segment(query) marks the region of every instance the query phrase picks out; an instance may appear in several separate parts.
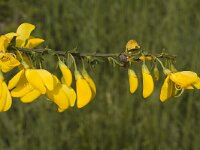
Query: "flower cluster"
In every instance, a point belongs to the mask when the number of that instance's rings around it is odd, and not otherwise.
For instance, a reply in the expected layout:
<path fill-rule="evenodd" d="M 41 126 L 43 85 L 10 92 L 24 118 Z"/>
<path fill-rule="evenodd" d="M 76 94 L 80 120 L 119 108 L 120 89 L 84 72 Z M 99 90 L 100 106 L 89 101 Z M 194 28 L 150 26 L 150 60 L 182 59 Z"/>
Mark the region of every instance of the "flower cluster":
<path fill-rule="evenodd" d="M 86 60 L 91 65 L 97 64 L 95 63 L 99 61 L 99 58 L 105 58 L 114 65 L 124 66 L 128 71 L 129 88 L 132 95 L 137 90 L 139 83 L 137 74 L 133 69 L 135 62 L 141 62 L 141 70 L 143 87 L 143 91 L 142 93 L 144 98 L 148 98 L 154 91 L 154 80 L 160 80 L 160 73 L 157 64 L 160 64 L 166 77 L 161 88 L 160 99 L 162 102 L 172 97 L 180 96 L 184 90 L 193 89 L 200 89 L 200 79 L 196 73 L 191 71 L 177 71 L 173 64 L 174 56 L 163 53 L 157 55 L 153 55 L 140 49 L 140 47 L 135 40 L 129 40 L 124 51 L 122 53 L 116 54 L 82 54 L 75 51 L 57 51 L 46 48 L 44 49 L 37 49 L 36 47 L 43 43 L 44 39 L 33 37 L 31 34 L 35 27 L 34 25 L 27 23 L 23 23 L 18 27 L 16 32 L 11 32 L 0 36 L 0 113 L 10 109 L 12 105 L 12 98 L 16 98 L 25 103 L 30 103 L 39 99 L 40 96 L 44 96 L 54 104 L 56 104 L 59 112 L 62 112 L 70 107 L 78 106 L 76 108 L 81 108 L 85 106 L 95 98 L 96 92 L 96 86 L 93 80 L 86 70 L 84 62 Z M 50 55 L 58 59 L 58 67 L 60 74 L 54 74 L 48 71 L 42 64 L 44 60 L 43 55 Z M 7 75 L 11 70 L 15 70 L 15 75 L 7 79 L 3 76 L 9 76 L 12 74 Z M 79 70 L 80 66 L 76 66 L 77 59 L 82 61 L 82 71 Z M 148 68 L 148 62 L 151 62 L 153 69 L 153 76 L 151 73 L 151 69 Z M 163 65 L 163 61 L 167 61 L 165 66 Z M 72 70 L 71 64 L 73 67 L 73 73 Z M 75 81 L 73 84 L 73 78 Z"/>
<path fill-rule="evenodd" d="M 0 112 L 9 110 L 12 104 L 12 97 L 18 98 L 21 102 L 25 103 L 29 103 L 34 101 L 38 99 L 41 95 L 45 95 L 51 102 L 55 103 L 58 107 L 58 111 L 62 112 L 68 108 L 75 106 L 75 102 L 78 108 L 81 108 L 88 104 L 95 97 L 96 93 L 96 87 L 94 82 L 87 72 L 84 66 L 81 73 L 77 70 L 76 65 L 74 59 L 75 69 L 76 91 L 72 88 L 72 82 L 73 78 L 72 73 L 67 65 L 59 59 L 59 68 L 62 74 L 61 80 L 59 80 L 57 76 L 42 68 L 37 69 L 33 64 L 30 55 L 19 51 L 21 49 L 32 49 L 38 46 L 44 42 L 44 40 L 40 38 L 34 38 L 31 34 L 35 27 L 34 25 L 27 23 L 23 23 L 18 27 L 17 31 L 5 34 L 0 36 Z M 7 85 L 3 75 L 9 72 L 15 68 L 18 72 L 9 80 Z"/>
<path fill-rule="evenodd" d="M 172 62 L 168 62 L 169 64 L 169 68 L 163 65 L 163 64 L 160 60 L 160 59 L 155 56 L 148 55 L 146 56 L 142 55 L 137 58 L 143 63 L 141 68 L 143 84 L 143 97 L 145 98 L 149 97 L 152 93 L 154 89 L 154 83 L 153 78 L 148 68 L 145 63 L 145 61 L 149 60 L 154 62 L 154 70 L 153 68 L 154 76 L 155 80 L 159 80 L 159 71 L 157 65 L 157 61 L 161 66 L 163 70 L 163 72 L 166 77 L 162 86 L 160 94 L 160 100 L 163 102 L 172 97 L 176 97 L 181 95 L 185 89 L 200 89 L 200 79 L 196 73 L 191 71 L 182 71 L 178 72 L 173 65 Z M 130 89 L 130 93 L 134 93 L 138 87 L 138 80 L 137 76 L 135 72 L 131 67 L 131 65 L 134 61 L 130 55 L 127 59 L 128 60 L 130 64 L 128 70 L 129 85 Z M 132 53 L 136 51 L 140 46 L 138 44 L 135 40 L 129 40 L 126 46 L 126 52 L 128 53 Z"/>

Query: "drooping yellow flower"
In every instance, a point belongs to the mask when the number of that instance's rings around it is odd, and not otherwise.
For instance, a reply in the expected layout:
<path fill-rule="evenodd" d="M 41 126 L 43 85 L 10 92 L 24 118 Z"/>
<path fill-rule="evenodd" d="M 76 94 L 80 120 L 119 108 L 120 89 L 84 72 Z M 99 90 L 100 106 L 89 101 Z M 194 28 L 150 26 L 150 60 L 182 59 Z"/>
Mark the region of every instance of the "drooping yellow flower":
<path fill-rule="evenodd" d="M 76 84 L 77 100 L 77 107 L 80 108 L 84 107 L 86 105 L 91 101 L 92 97 L 92 91 L 89 84 L 88 83 L 82 76 L 79 72 L 79 71 L 76 70 L 75 73 Z"/>
<path fill-rule="evenodd" d="M 88 83 L 92 91 L 92 98 L 93 100 L 96 94 L 96 86 L 93 80 L 84 68 L 82 71 L 83 78 L 88 82 Z"/>
<path fill-rule="evenodd" d="M 23 69 L 19 72 L 10 80 L 8 85 L 9 89 L 20 86 L 20 83 L 27 82 L 28 82 L 28 86 L 30 83 L 31 87 L 32 87 L 40 92 L 40 93 L 45 94 L 47 89 L 51 91 L 54 89 L 53 78 L 51 74 L 47 70 L 41 69 Z M 22 86 L 24 85 L 26 84 L 22 84 Z"/>
<path fill-rule="evenodd" d="M 59 60 L 59 67 L 62 73 L 65 83 L 68 87 L 70 87 L 72 83 L 72 74 L 70 70 L 63 62 Z"/>
<path fill-rule="evenodd" d="M 39 38 L 34 38 L 30 37 L 31 32 L 35 29 L 35 26 L 29 23 L 22 23 L 18 28 L 16 32 L 17 34 L 16 43 L 16 47 L 18 47 L 23 48 L 21 47 L 29 48 L 33 48 L 39 45 L 44 42 L 44 40 Z"/>
<path fill-rule="evenodd" d="M 0 53 L 0 69 L 4 72 L 8 72 L 14 68 L 15 67 L 20 65 L 20 63 L 14 56 L 14 54 L 8 53 Z"/>
<path fill-rule="evenodd" d="M 187 88 L 185 87 L 190 86 L 198 80 L 198 77 L 196 73 L 191 71 L 182 71 L 180 72 L 172 73 L 169 75 L 171 80 L 177 85 L 178 85 L 182 88 Z"/>
<path fill-rule="evenodd" d="M 200 80 L 196 73 L 191 71 L 183 71 L 174 73 L 168 70 L 167 71 L 167 76 L 161 89 L 160 98 L 161 101 L 164 101 L 170 98 L 171 97 L 175 96 L 177 92 L 177 88 L 181 89 L 179 90 L 188 89 L 193 89 L 193 87 L 200 89 Z"/>
<path fill-rule="evenodd" d="M 12 104 L 12 99 L 10 93 L 6 84 L 4 80 L 3 82 L 3 78 L 1 74 L 0 81 L 0 112 L 4 112 L 10 109 L 10 108 Z"/>
<path fill-rule="evenodd" d="M 71 105 L 69 100 L 67 96 L 65 86 L 63 89 L 63 86 L 57 78 L 57 77 L 53 75 L 53 83 L 55 88 L 51 91 L 47 90 L 46 95 L 47 93 L 48 98 L 54 102 L 58 107 L 58 111 L 61 112 L 63 112 L 65 110 Z"/>
<path fill-rule="evenodd" d="M 163 102 L 171 97 L 175 96 L 177 91 L 175 87 L 175 84 L 171 81 L 169 76 L 167 76 L 162 86 L 160 96 L 160 100 Z"/>
<path fill-rule="evenodd" d="M 138 86 L 138 79 L 136 74 L 135 71 L 129 68 L 128 71 L 129 85 L 130 93 L 132 93 L 132 94 L 137 90 Z"/>
<path fill-rule="evenodd" d="M 33 101 L 38 98 L 41 94 L 41 92 L 32 86 L 27 80 L 25 76 L 24 69 L 20 71 L 10 80 L 8 84 L 8 88 L 11 90 L 12 88 L 11 94 L 13 97 L 17 97 L 21 99 L 20 100 L 24 103 L 29 103 Z"/>
<path fill-rule="evenodd" d="M 154 84 L 153 79 L 151 75 L 149 70 L 145 64 L 142 65 L 142 70 L 143 84 L 143 97 L 145 98 L 149 97 L 152 93 L 154 89 Z"/>

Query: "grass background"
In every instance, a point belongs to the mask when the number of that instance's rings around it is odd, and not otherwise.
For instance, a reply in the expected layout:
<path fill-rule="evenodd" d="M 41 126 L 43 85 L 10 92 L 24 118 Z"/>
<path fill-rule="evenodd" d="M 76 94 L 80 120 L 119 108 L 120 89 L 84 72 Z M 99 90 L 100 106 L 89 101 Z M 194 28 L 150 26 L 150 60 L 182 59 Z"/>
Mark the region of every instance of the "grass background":
<path fill-rule="evenodd" d="M 30 104 L 23 104 L 15 99 L 11 110 L 6 113 L 0 113 L 0 149 L 5 150 L 59 150 L 64 149 L 81 150 L 79 149 L 103 150 L 107 149 L 112 150 L 127 150 L 138 149 L 153 150 L 157 149 L 168 150 L 176 149 L 177 150 L 200 149 L 200 95 L 199 91 L 186 91 L 181 97 L 167 101 L 166 103 L 160 103 L 159 98 L 160 87 L 163 81 L 156 83 L 156 88 L 152 96 L 146 100 L 141 97 L 142 85 L 140 79 L 140 87 L 134 95 L 129 94 L 127 75 L 126 69 L 120 68 L 114 68 L 103 63 L 94 69 L 89 71 L 96 83 L 97 87 L 97 94 L 95 100 L 83 109 L 70 109 L 62 113 L 57 113 L 54 105 L 42 99 Z M 178 55 L 176 66 L 179 70 L 192 70 L 200 74 L 200 65 L 199 61 L 200 53 L 199 49 L 200 47 L 200 0 L 170 0 L 166 1 L 154 0 L 79 0 L 42 0 L 38 1 L 32 0 L 0 0 L 0 34 L 15 31 L 19 24 L 23 22 L 29 22 L 35 24 L 38 28 L 34 31 L 34 35 L 45 38 L 47 46 L 56 50 L 71 49 L 77 46 L 79 51 L 84 52 L 117 52 L 123 50 L 127 41 L 132 38 L 136 39 L 142 48 L 158 54 L 164 47 L 167 52 Z M 51 68 L 51 62 L 47 67 Z"/>

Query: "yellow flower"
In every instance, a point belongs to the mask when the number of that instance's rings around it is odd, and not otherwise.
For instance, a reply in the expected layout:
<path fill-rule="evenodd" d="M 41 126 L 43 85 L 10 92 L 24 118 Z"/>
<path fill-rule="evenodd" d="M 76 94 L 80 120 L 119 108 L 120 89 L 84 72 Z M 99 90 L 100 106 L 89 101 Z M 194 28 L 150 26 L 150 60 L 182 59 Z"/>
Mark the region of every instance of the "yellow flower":
<path fill-rule="evenodd" d="M 133 40 L 129 40 L 126 45 L 126 51 L 135 50 L 139 49 L 140 47 L 137 42 L 138 41 Z"/>
<path fill-rule="evenodd" d="M 12 104 L 12 99 L 10 93 L 6 84 L 3 80 L 3 78 L 1 74 L 0 81 L 0 112 L 4 112 L 10 109 L 10 108 Z"/>
<path fill-rule="evenodd" d="M 10 53 L 0 53 L 0 68 L 3 72 L 7 72 L 11 70 L 15 67 L 20 65 L 20 63 L 15 57 L 14 59 L 14 55 Z"/>
<path fill-rule="evenodd" d="M 184 89 L 194 89 L 193 87 L 200 89 L 200 79 L 195 72 L 189 71 L 183 71 L 174 73 L 168 70 L 165 70 L 167 76 L 161 89 L 160 98 L 161 101 L 164 101 L 171 97 L 175 96 L 177 93 L 177 89 L 183 90 Z"/>
<path fill-rule="evenodd" d="M 138 79 L 136 75 L 135 71 L 129 68 L 128 70 L 129 84 L 130 93 L 132 93 L 132 94 L 137 90 L 138 86 Z"/>
<path fill-rule="evenodd" d="M 12 32 L 10 33 L 8 33 L 4 35 L 0 36 L 0 52 L 4 52 L 4 54 L 7 50 L 7 46 L 8 48 L 9 44 L 15 35 L 16 37 L 17 35 L 17 34 Z"/>
<path fill-rule="evenodd" d="M 24 69 L 20 71 L 10 80 L 8 84 L 8 88 L 11 90 L 12 88 L 11 94 L 13 97 L 17 97 L 20 98 L 21 101 L 25 103 L 29 103 L 38 98 L 41 94 L 41 92 L 37 89 L 32 86 L 27 80 L 25 76 L 25 72 Z"/>
<path fill-rule="evenodd" d="M 92 92 L 92 98 L 93 100 L 96 94 L 96 86 L 94 82 L 90 76 L 85 69 L 83 69 L 82 74 L 84 79 L 86 80 L 90 87 Z"/>
<path fill-rule="evenodd" d="M 62 84 L 62 88 L 67 96 L 71 107 L 73 107 L 75 104 L 76 98 L 76 94 L 73 88 L 72 87 L 68 87 L 66 84 Z"/>
<path fill-rule="evenodd" d="M 92 91 L 89 84 L 88 83 L 82 76 L 79 72 L 80 71 L 75 71 L 76 86 L 77 98 L 77 107 L 80 108 L 84 107 L 86 105 L 91 101 L 92 97 Z"/>
<path fill-rule="evenodd" d="M 13 97 L 20 97 L 22 102 L 31 102 L 37 98 L 42 94 L 45 94 L 47 90 L 52 91 L 54 88 L 53 78 L 51 74 L 47 70 L 41 69 L 23 69 L 20 71 L 9 81 L 8 86 L 9 90 L 13 89 L 11 93 Z"/>
<path fill-rule="evenodd" d="M 63 62 L 59 60 L 59 67 L 61 71 L 65 82 L 68 87 L 70 87 L 72 83 L 72 74 L 70 70 Z"/>
<path fill-rule="evenodd" d="M 145 64 L 142 65 L 142 70 L 143 84 L 143 97 L 145 98 L 149 97 L 152 93 L 154 88 L 154 84 L 153 79 L 150 73 L 150 72 Z"/>
<path fill-rule="evenodd" d="M 39 38 L 34 38 L 30 37 L 31 32 L 35 29 L 35 26 L 31 24 L 27 23 L 22 23 L 18 28 L 16 32 L 18 36 L 17 35 L 16 42 L 16 47 L 18 47 L 23 48 L 21 47 L 29 48 L 33 48 L 39 45 L 44 42 L 44 40 Z"/>
<path fill-rule="evenodd" d="M 66 92 L 66 87 L 63 88 L 63 86 L 54 74 L 53 76 L 53 83 L 55 88 L 51 91 L 47 90 L 46 95 L 47 93 L 48 98 L 54 102 L 58 107 L 58 111 L 61 112 L 62 112 L 67 109 L 70 105 L 70 102 L 66 93 L 69 93 L 68 92 L 68 91 Z M 73 94 L 69 94 L 70 96 L 74 96 Z M 72 103 L 71 105 L 73 105 Z"/>

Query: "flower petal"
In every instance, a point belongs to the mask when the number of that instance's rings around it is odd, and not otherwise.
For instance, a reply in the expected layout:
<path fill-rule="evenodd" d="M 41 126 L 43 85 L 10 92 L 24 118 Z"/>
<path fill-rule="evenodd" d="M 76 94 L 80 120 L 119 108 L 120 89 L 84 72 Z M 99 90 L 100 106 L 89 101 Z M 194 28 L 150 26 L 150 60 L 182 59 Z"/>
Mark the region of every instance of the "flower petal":
<path fill-rule="evenodd" d="M 51 100 L 57 104 L 59 108 L 58 109 L 59 112 L 66 110 L 69 106 L 70 105 L 69 102 L 67 95 L 66 95 L 64 90 L 63 89 L 61 84 L 59 82 L 56 87 L 55 87 L 53 91 L 48 91 L 47 89 L 47 95 Z"/>
<path fill-rule="evenodd" d="M 191 71 L 183 71 L 181 72 L 171 73 L 170 75 L 170 79 L 176 84 L 180 86 L 182 88 L 184 88 L 194 83 L 198 80 L 198 77 L 196 73 Z"/>
<path fill-rule="evenodd" d="M 10 93 L 8 89 L 7 90 L 7 97 L 6 102 L 4 106 L 3 111 L 5 111 L 9 110 L 12 104 L 12 98 Z"/>
<path fill-rule="evenodd" d="M 24 74 L 24 69 L 20 70 L 8 83 L 8 89 L 10 89 L 10 90 L 14 88 L 14 86 L 15 88 L 21 78 Z"/>
<path fill-rule="evenodd" d="M 6 104 L 8 91 L 7 93 L 7 87 L 5 82 L 3 80 L 1 90 L 2 90 L 0 98 L 0 112 L 4 111 L 4 107 Z"/>
<path fill-rule="evenodd" d="M 62 84 L 62 87 L 67 96 L 69 100 L 70 105 L 72 108 L 75 104 L 76 98 L 76 94 L 73 88 L 66 86 L 68 85 Z"/>
<path fill-rule="evenodd" d="M 76 84 L 77 100 L 77 107 L 80 108 L 84 107 L 86 105 L 91 101 L 92 97 L 92 92 L 90 87 L 86 80 L 82 78 L 80 78 L 76 80 Z"/>
<path fill-rule="evenodd" d="M 171 82 L 169 76 L 167 76 L 162 86 L 160 96 L 160 100 L 163 102 L 172 96 L 172 85 L 170 84 L 173 84 L 169 82 Z"/>
<path fill-rule="evenodd" d="M 96 94 L 96 86 L 93 80 L 92 79 L 86 71 L 85 69 L 82 73 L 83 77 L 88 83 L 92 91 L 92 98 L 93 100 Z"/>
<path fill-rule="evenodd" d="M 42 69 L 38 69 L 37 71 L 41 78 L 44 84 L 47 88 L 48 90 L 52 91 L 54 87 L 54 85 L 53 81 L 54 83 L 53 79 L 52 74 L 46 70 Z"/>
<path fill-rule="evenodd" d="M 72 83 L 72 74 L 69 68 L 61 61 L 59 61 L 59 67 L 62 73 L 64 80 L 66 84 L 66 85 L 70 87 Z"/>
<path fill-rule="evenodd" d="M 146 65 L 144 64 L 143 63 L 142 68 L 143 83 L 143 97 L 145 98 L 149 97 L 152 93 L 154 88 L 154 84 L 153 79 Z"/>
<path fill-rule="evenodd" d="M 129 40 L 126 45 L 126 50 L 128 50 L 128 51 L 133 49 L 137 49 L 140 48 L 140 47 L 137 42 L 138 41 L 133 40 Z"/>
<path fill-rule="evenodd" d="M 29 39 L 25 47 L 26 48 L 34 48 L 38 46 L 39 45 L 44 42 L 44 40 L 39 38 L 32 38 L 34 39 Z"/>
<path fill-rule="evenodd" d="M 128 69 L 129 84 L 129 89 L 131 94 L 132 93 L 133 94 L 136 90 L 138 87 L 138 79 L 134 70 L 130 69 Z"/>
<path fill-rule="evenodd" d="M 12 97 L 22 97 L 34 89 L 32 85 L 26 81 L 25 80 L 21 80 L 19 84 L 18 84 L 16 88 L 14 88 L 11 92 Z"/>
<path fill-rule="evenodd" d="M 41 94 L 40 91 L 39 91 L 35 89 L 33 89 L 33 90 L 29 92 L 19 99 L 24 103 L 29 103 L 33 101 L 38 98 Z"/>
<path fill-rule="evenodd" d="M 25 72 L 25 74 L 26 78 L 31 85 L 35 88 L 39 90 L 42 94 L 45 94 L 46 93 L 46 89 L 42 79 L 40 75 L 41 74 L 39 74 L 37 69 L 27 69 Z"/>
<path fill-rule="evenodd" d="M 31 24 L 27 23 L 22 23 L 18 28 L 16 34 L 17 32 L 18 36 L 16 39 L 16 46 L 19 47 L 24 47 L 26 41 L 30 36 L 31 32 L 35 29 L 35 26 Z"/>

